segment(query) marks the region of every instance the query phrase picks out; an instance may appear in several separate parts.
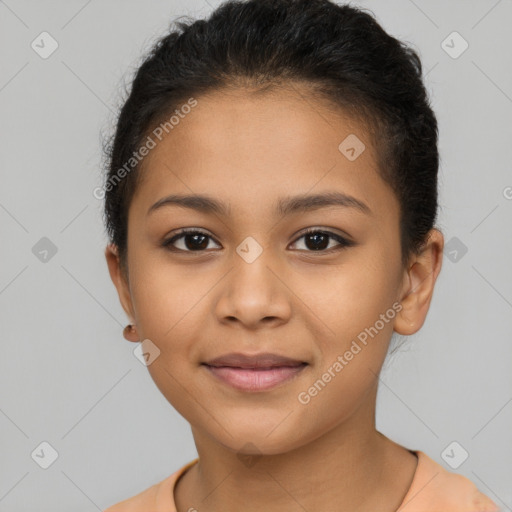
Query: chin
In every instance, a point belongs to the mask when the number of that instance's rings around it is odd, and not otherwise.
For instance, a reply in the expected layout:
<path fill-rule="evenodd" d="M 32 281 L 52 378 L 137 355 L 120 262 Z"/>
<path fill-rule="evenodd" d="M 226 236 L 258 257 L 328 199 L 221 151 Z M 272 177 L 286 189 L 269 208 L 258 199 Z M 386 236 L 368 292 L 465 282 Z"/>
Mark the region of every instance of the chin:
<path fill-rule="evenodd" d="M 220 440 L 217 436 L 213 436 L 221 445 L 240 456 L 252 456 L 256 457 L 266 455 L 277 455 L 286 453 L 300 447 L 307 442 L 302 438 L 294 438 L 286 431 L 279 432 L 266 428 L 257 429 L 257 425 L 253 425 L 252 428 L 242 431 L 238 428 L 236 432 L 230 431 L 232 437 L 225 433 Z M 296 432 L 300 433 L 301 429 L 297 427 Z"/>
<path fill-rule="evenodd" d="M 294 449 L 288 445 L 284 445 L 280 443 L 259 442 L 256 440 L 245 439 L 240 439 L 241 444 L 240 448 L 236 449 L 232 446 L 228 447 L 240 458 L 247 456 L 256 458 L 264 456 L 271 456 L 284 454 Z"/>

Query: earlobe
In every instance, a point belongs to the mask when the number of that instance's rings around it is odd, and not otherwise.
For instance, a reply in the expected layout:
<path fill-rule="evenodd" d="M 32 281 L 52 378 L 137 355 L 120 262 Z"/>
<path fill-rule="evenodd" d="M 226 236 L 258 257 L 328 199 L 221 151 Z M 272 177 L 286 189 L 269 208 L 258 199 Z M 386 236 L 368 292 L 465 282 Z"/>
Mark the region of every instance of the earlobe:
<path fill-rule="evenodd" d="M 441 269 L 444 241 L 442 233 L 436 229 L 432 229 L 429 234 L 425 245 L 420 254 L 415 256 L 404 276 L 401 304 L 403 309 L 397 314 L 394 326 L 396 332 L 403 335 L 411 335 L 418 331 L 423 325 L 427 315 L 433 294 L 436 281 Z"/>
<path fill-rule="evenodd" d="M 107 262 L 109 273 L 113 283 L 116 287 L 121 304 L 123 308 L 130 320 L 131 324 L 135 324 L 135 318 L 128 281 L 122 270 L 118 250 L 115 244 L 108 244 L 105 250 L 105 255 Z"/>
<path fill-rule="evenodd" d="M 129 324 L 124 328 L 123 333 L 124 338 L 128 341 L 135 342 L 139 342 L 140 340 L 136 330 L 136 326 L 135 325 Z"/>

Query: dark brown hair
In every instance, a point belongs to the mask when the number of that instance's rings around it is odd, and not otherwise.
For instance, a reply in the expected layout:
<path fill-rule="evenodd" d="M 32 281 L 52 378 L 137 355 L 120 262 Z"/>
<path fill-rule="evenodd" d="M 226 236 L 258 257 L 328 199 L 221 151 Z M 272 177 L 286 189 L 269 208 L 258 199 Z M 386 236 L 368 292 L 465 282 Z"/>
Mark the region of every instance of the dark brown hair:
<path fill-rule="evenodd" d="M 136 72 L 129 95 L 121 109 L 115 132 L 103 147 L 107 163 L 104 211 L 106 227 L 110 241 L 118 247 L 123 269 L 126 263 L 128 209 L 141 175 L 141 164 L 135 165 L 119 179 L 120 171 L 139 148 L 154 125 L 192 97 L 217 90 L 241 87 L 260 93 L 275 87 L 297 84 L 308 85 L 312 97 L 326 100 L 334 109 L 338 108 L 360 120 L 368 129 L 378 156 L 378 172 L 394 191 L 400 205 L 400 226 L 402 264 L 406 265 L 411 254 L 419 252 L 435 222 L 437 212 L 438 132 L 436 118 L 431 108 L 422 79 L 422 67 L 418 54 L 404 43 L 387 34 L 371 14 L 362 9 L 325 0 L 232 0 L 222 4 L 205 20 L 179 21 L 172 23 L 172 29 L 155 43 Z"/>

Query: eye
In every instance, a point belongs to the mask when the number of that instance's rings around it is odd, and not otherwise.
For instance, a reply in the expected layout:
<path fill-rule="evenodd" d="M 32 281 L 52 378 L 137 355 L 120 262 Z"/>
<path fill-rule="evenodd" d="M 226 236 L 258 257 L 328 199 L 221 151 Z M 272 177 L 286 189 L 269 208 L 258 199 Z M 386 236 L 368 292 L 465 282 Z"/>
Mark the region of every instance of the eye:
<path fill-rule="evenodd" d="M 310 228 L 300 236 L 297 240 L 304 238 L 305 240 L 305 245 L 309 250 L 306 252 L 329 252 L 332 250 L 340 250 L 355 245 L 355 243 L 337 234 L 316 228 Z M 329 247 L 329 242 L 333 240 L 339 243 L 337 245 Z"/>
<path fill-rule="evenodd" d="M 307 252 L 330 252 L 333 250 L 340 250 L 355 245 L 355 243 L 335 233 L 317 228 L 310 228 L 299 237 L 294 243 L 303 238 L 305 239 Z M 208 249 L 209 241 L 214 239 L 205 232 L 195 228 L 185 228 L 169 239 L 162 242 L 162 246 L 173 252 L 203 252 Z M 333 241 L 337 242 L 334 247 L 329 244 Z M 177 247 L 177 242 L 181 243 L 181 247 Z"/>
<path fill-rule="evenodd" d="M 171 251 L 178 252 L 180 251 L 185 252 L 202 252 L 208 248 L 208 239 L 214 240 L 208 234 L 195 228 L 185 228 L 171 238 L 163 242 L 162 245 Z M 178 241 L 181 243 L 182 247 L 176 247 L 174 244 Z"/>

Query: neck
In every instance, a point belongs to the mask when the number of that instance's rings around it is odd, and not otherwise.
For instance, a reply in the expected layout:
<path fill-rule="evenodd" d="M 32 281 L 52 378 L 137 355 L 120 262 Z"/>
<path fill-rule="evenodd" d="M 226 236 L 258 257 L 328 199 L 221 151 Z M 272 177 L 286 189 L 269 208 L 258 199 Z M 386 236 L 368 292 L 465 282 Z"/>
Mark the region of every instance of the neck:
<path fill-rule="evenodd" d="M 249 512 L 265 510 L 269 512 L 295 509 L 300 510 L 334 510 L 356 512 L 393 512 L 397 510 L 411 484 L 417 461 L 412 453 L 388 439 L 375 429 L 375 400 L 370 399 L 367 406 L 362 406 L 344 422 L 310 442 L 288 452 L 272 455 L 242 456 L 220 444 L 203 431 L 192 428 L 199 460 L 176 484 L 175 497 L 178 512 L 187 511 L 193 507 L 202 512 L 227 512 L 243 510 Z"/>

